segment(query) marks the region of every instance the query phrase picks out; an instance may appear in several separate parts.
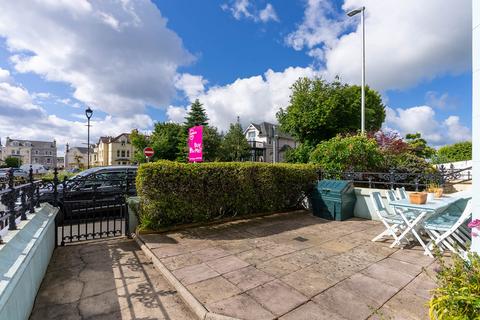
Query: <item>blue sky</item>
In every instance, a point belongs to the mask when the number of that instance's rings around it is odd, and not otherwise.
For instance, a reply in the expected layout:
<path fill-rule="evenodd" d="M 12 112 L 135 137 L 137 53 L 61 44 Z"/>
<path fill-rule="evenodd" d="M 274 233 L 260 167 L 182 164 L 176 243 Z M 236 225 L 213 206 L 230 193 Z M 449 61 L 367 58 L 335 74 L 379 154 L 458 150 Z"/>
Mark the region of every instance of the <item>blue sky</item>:
<path fill-rule="evenodd" d="M 330 80 L 338 74 L 344 82 L 358 84 L 360 79 L 360 43 L 359 17 L 347 18 L 344 11 L 365 5 L 367 36 L 367 83 L 382 94 L 387 110 L 386 126 L 404 134 L 418 130 L 435 146 L 469 139 L 471 132 L 471 21 L 464 18 L 471 16 L 470 1 L 460 0 L 454 7 L 449 0 L 425 0 L 420 7 L 415 0 L 396 1 L 354 0 L 337 1 L 329 0 L 278 0 L 166 1 L 132 0 L 121 3 L 117 0 L 37 1 L 20 0 L 0 3 L 0 130 L 0 137 L 55 139 L 62 145 L 68 142 L 73 145 L 81 144 L 85 135 L 83 111 L 87 104 L 94 109 L 92 136 L 113 135 L 136 128 L 148 132 L 156 121 L 181 121 L 191 100 L 198 98 L 204 103 L 213 124 L 224 130 L 239 115 L 245 125 L 251 121 L 274 121 L 277 109 L 288 105 L 289 87 L 299 76 L 320 76 Z"/>

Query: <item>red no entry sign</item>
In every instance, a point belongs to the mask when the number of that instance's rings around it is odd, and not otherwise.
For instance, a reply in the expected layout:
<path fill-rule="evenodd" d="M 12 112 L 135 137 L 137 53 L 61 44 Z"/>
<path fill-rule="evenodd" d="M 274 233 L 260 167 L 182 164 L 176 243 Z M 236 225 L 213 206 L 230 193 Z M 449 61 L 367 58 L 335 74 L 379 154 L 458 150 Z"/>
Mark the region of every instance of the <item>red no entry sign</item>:
<path fill-rule="evenodd" d="M 151 147 L 147 147 L 142 151 L 144 151 L 144 155 L 147 157 L 152 157 L 154 155 L 154 151 Z"/>

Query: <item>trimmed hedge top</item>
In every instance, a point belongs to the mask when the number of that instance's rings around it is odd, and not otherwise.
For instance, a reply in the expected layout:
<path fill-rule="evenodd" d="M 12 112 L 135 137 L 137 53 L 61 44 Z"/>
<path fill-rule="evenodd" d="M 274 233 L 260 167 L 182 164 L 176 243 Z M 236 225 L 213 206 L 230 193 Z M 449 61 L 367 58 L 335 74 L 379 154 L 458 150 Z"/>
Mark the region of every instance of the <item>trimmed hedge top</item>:
<path fill-rule="evenodd" d="M 197 222 L 208 221 L 224 217 L 285 210 L 298 208 L 305 195 L 310 192 L 317 178 L 316 166 L 306 164 L 275 164 L 248 162 L 216 162 L 191 164 L 167 161 L 158 161 L 153 163 L 142 164 L 139 168 L 137 176 L 137 190 L 142 202 L 139 218 L 141 227 L 154 230 L 165 226 Z"/>

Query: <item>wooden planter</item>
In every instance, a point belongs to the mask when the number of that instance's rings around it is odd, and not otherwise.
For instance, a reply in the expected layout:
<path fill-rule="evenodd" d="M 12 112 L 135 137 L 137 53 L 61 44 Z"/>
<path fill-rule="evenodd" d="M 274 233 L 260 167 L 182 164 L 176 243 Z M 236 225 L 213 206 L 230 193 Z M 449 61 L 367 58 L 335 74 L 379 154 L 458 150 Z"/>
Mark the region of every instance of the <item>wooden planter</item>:
<path fill-rule="evenodd" d="M 409 194 L 410 203 L 415 204 L 425 204 L 427 200 L 427 193 L 423 192 L 415 192 Z"/>
<path fill-rule="evenodd" d="M 435 198 L 441 198 L 443 194 L 443 190 L 444 192 L 443 188 L 437 188 L 434 193 L 435 194 Z"/>

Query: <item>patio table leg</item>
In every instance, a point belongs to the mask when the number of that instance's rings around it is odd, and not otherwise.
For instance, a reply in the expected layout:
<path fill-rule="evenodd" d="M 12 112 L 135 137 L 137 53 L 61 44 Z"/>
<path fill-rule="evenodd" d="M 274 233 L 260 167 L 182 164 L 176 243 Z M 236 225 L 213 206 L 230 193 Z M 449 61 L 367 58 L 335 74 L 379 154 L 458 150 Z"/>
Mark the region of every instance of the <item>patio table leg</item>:
<path fill-rule="evenodd" d="M 401 239 L 407 236 L 408 233 L 412 233 L 414 236 L 419 242 L 424 249 L 425 251 L 425 255 L 428 255 L 433 258 L 433 256 L 427 245 L 424 242 L 415 229 L 415 226 L 426 216 L 427 212 L 426 210 L 422 212 L 412 221 L 405 217 L 401 210 L 394 209 L 400 214 L 400 215 L 405 222 L 407 226 L 407 227 L 404 232 L 400 235 L 398 240 L 394 243 L 395 245 L 399 244 Z"/>

